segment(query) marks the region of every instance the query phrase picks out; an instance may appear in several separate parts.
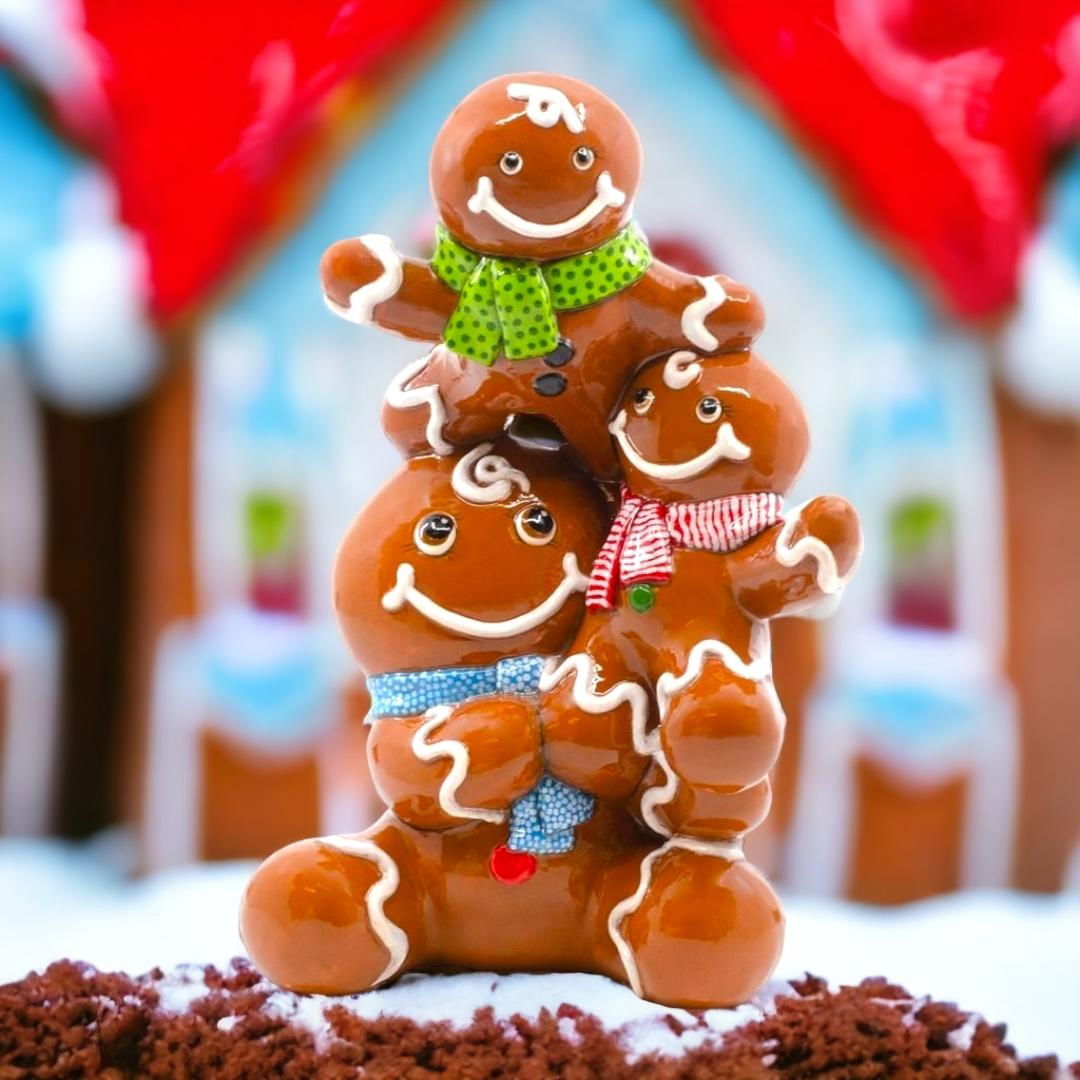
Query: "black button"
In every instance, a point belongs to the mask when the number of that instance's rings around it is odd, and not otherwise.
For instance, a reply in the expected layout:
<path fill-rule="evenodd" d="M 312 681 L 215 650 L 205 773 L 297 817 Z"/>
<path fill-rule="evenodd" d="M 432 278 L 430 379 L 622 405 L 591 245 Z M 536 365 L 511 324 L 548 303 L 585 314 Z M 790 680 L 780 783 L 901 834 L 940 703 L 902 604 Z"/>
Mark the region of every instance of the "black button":
<path fill-rule="evenodd" d="M 554 397 L 564 392 L 567 386 L 567 379 L 560 373 L 546 373 L 536 377 L 533 384 L 535 391 L 542 396 Z"/>
<path fill-rule="evenodd" d="M 572 358 L 575 352 L 574 347 L 570 341 L 564 338 L 560 338 L 558 344 L 554 350 L 543 358 L 544 363 L 551 367 L 561 367 L 568 363 Z"/>

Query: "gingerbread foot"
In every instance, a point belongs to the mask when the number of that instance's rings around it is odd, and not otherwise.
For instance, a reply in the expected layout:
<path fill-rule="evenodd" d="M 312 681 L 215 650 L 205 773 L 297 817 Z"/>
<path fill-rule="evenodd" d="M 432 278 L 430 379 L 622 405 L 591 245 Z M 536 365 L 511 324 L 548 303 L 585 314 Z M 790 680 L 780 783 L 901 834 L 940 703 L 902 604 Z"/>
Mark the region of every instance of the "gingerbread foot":
<path fill-rule="evenodd" d="M 255 966 L 272 981 L 289 990 L 305 993 L 342 994 L 364 991 L 396 977 L 417 963 L 419 947 L 401 927 L 421 925 L 418 916 L 422 901 L 415 878 L 409 871 L 415 855 L 408 842 L 407 828 L 383 819 L 365 833 L 301 840 L 277 851 L 260 866 L 246 888 L 240 919 L 241 936 Z"/>
<path fill-rule="evenodd" d="M 636 890 L 612 904 L 607 926 L 623 963 L 628 984 L 640 996 L 660 1004 L 689 1008 L 731 1007 L 749 999 L 767 980 L 779 959 L 783 941 L 784 919 L 777 897 L 760 873 L 743 859 L 737 846 L 676 837 L 650 852 L 640 863 Z M 612 892 L 616 880 L 625 882 L 625 866 L 613 871 Z"/>

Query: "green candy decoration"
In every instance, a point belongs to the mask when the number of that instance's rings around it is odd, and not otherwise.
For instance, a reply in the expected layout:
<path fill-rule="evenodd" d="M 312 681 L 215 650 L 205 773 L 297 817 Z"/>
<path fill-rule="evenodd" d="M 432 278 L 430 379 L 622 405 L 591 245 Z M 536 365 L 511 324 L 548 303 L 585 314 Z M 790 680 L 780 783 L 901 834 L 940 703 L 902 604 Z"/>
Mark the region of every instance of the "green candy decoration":
<path fill-rule="evenodd" d="M 641 583 L 630 586 L 628 590 L 628 601 L 630 606 L 636 613 L 645 614 L 654 606 L 656 599 L 656 590 L 651 584 Z"/>

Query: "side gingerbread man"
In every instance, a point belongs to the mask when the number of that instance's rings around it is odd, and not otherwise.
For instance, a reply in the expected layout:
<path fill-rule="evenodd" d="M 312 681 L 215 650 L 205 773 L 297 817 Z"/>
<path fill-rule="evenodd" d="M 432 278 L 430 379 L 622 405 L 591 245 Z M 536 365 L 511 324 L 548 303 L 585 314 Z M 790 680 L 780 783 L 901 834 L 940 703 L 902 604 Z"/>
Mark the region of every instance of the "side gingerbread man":
<path fill-rule="evenodd" d="M 512 415 L 538 416 L 554 424 L 598 480 L 616 479 L 619 472 L 606 426 L 634 370 L 651 356 L 690 346 L 705 354 L 746 350 L 761 331 L 764 312 L 750 290 L 722 275 L 694 278 L 652 258 L 646 239 L 630 217 L 642 166 L 642 148 L 630 121 L 610 100 L 586 83 L 559 75 L 531 73 L 499 77 L 474 90 L 455 108 L 436 139 L 430 162 L 431 189 L 441 217 L 431 262 L 401 256 L 386 236 L 369 235 L 337 242 L 323 256 L 321 275 L 326 302 L 341 317 L 435 345 L 427 361 L 413 365 L 394 390 L 430 405 L 429 423 L 422 422 L 423 410 L 389 407 L 383 412 L 386 432 L 406 456 L 496 439 Z"/>

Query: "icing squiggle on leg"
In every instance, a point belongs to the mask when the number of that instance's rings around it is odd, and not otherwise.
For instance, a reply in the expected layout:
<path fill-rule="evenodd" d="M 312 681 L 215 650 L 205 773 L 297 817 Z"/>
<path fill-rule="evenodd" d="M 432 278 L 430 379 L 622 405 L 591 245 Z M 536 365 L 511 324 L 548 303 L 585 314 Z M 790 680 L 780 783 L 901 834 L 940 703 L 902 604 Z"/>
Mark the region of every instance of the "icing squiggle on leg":
<path fill-rule="evenodd" d="M 704 291 L 702 297 L 689 303 L 684 310 L 681 317 L 681 327 L 683 334 L 690 343 L 706 352 L 712 352 L 718 348 L 719 341 L 706 327 L 706 318 L 727 300 L 727 294 L 723 287 L 714 277 L 697 277 Z"/>
<path fill-rule="evenodd" d="M 362 325 L 372 322 L 374 309 L 378 304 L 393 297 L 400 289 L 403 279 L 403 261 L 388 236 L 377 234 L 368 234 L 358 238 L 379 261 L 383 270 L 376 279 L 355 290 L 350 294 L 348 306 L 343 306 L 324 295 L 324 300 L 332 312 L 349 321 Z"/>
<path fill-rule="evenodd" d="M 439 456 L 446 456 L 452 453 L 454 448 L 442 435 L 446 420 L 446 412 L 439 387 L 435 384 L 411 388 L 407 385 L 420 374 L 445 346 L 437 345 L 425 356 L 407 365 L 391 382 L 387 389 L 384 400 L 387 405 L 398 410 L 424 406 L 428 408 L 429 414 L 425 430 L 425 436 L 432 450 Z"/>
<path fill-rule="evenodd" d="M 631 988 L 639 997 L 644 996 L 639 972 L 633 949 L 621 931 L 622 922 L 639 909 L 645 898 L 651 884 L 654 864 L 662 856 L 672 850 L 681 849 L 725 859 L 730 862 L 738 862 L 744 860 L 744 854 L 736 841 L 709 841 L 688 837 L 676 836 L 644 856 L 640 866 L 638 886 L 634 893 L 614 905 L 609 913 L 607 924 L 608 933 L 617 950 Z"/>
<path fill-rule="evenodd" d="M 389 953 L 388 963 L 372 985 L 377 985 L 392 977 L 400 969 L 408 954 L 409 940 L 406 932 L 385 914 L 385 904 L 396 891 L 400 883 L 400 871 L 394 859 L 374 842 L 363 838 L 338 835 L 319 838 L 319 843 L 350 856 L 365 859 L 376 864 L 381 877 L 367 890 L 366 903 L 368 917 L 373 933 Z"/>
<path fill-rule="evenodd" d="M 830 595 L 839 591 L 850 579 L 858 563 L 858 553 L 846 575 L 840 575 L 833 552 L 824 541 L 808 533 L 793 544 L 790 537 L 801 518 L 802 511 L 808 504 L 804 503 L 786 514 L 784 523 L 775 543 L 775 558 L 783 567 L 792 568 L 807 557 L 814 559 L 817 565 L 816 583 L 823 593 Z"/>
<path fill-rule="evenodd" d="M 469 765 L 469 755 L 467 747 L 459 740 L 445 739 L 430 743 L 426 741 L 428 736 L 451 716 L 452 710 L 447 706 L 434 706 L 425 712 L 425 721 L 412 737 L 411 746 L 415 756 L 426 763 L 449 757 L 452 763 L 450 771 L 440 786 L 438 798 L 440 807 L 448 816 L 466 819 L 476 819 L 498 824 L 505 820 L 506 812 L 498 810 L 464 806 L 457 801 L 457 791 L 467 776 Z"/>

